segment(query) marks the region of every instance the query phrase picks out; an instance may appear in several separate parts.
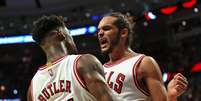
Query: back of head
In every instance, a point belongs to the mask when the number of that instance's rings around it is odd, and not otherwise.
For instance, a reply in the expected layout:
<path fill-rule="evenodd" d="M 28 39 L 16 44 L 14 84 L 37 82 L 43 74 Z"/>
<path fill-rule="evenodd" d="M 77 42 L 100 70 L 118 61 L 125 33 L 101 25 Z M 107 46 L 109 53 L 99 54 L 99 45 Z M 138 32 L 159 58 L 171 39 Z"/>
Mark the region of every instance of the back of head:
<path fill-rule="evenodd" d="M 42 40 L 46 37 L 47 33 L 60 27 L 63 27 L 64 29 L 65 25 L 63 18 L 60 16 L 52 15 L 50 16 L 43 16 L 34 22 L 34 27 L 32 32 L 32 36 L 36 43 L 37 42 L 39 44 L 40 44 Z"/>

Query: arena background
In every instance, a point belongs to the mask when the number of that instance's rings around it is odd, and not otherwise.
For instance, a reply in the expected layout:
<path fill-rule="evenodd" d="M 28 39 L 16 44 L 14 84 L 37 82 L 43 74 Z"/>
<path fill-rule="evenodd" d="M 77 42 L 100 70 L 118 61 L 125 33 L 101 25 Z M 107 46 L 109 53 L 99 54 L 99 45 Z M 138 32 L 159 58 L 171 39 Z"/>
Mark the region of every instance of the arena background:
<path fill-rule="evenodd" d="M 189 86 L 187 90 L 183 95 L 179 97 L 179 101 L 201 101 L 201 79 L 199 79 L 201 76 L 201 0 L 0 0 L 0 101 L 26 101 L 26 94 L 28 86 L 34 74 L 37 70 L 37 68 L 45 63 L 45 56 L 41 49 L 35 44 L 31 38 L 30 33 L 32 29 L 32 25 L 34 20 L 43 15 L 49 15 L 54 14 L 64 16 L 65 21 L 67 26 L 71 31 L 80 53 L 90 53 L 96 55 L 103 64 L 108 57 L 101 55 L 95 32 L 99 19 L 105 14 L 112 11 L 119 11 L 125 14 L 131 15 L 136 23 L 134 36 L 131 47 L 137 52 L 144 53 L 153 56 L 159 64 L 163 73 L 163 78 L 166 85 L 176 72 L 180 72 L 186 76 L 189 82 Z"/>

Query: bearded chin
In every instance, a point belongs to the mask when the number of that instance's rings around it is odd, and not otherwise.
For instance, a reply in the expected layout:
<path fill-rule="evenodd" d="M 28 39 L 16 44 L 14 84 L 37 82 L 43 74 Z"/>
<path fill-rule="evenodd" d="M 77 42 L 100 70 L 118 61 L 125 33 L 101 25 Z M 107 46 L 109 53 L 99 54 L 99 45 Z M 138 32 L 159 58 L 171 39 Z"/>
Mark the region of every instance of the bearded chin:
<path fill-rule="evenodd" d="M 119 44 L 120 40 L 120 33 L 117 33 L 114 39 L 112 40 L 111 41 L 110 45 L 107 49 L 103 50 L 101 50 L 104 55 L 108 55 L 108 54 L 112 53 L 112 52 L 117 45 Z"/>
<path fill-rule="evenodd" d="M 112 52 L 112 48 L 110 46 L 109 48 L 105 50 L 101 50 L 101 51 L 103 55 L 107 55 L 111 53 Z"/>

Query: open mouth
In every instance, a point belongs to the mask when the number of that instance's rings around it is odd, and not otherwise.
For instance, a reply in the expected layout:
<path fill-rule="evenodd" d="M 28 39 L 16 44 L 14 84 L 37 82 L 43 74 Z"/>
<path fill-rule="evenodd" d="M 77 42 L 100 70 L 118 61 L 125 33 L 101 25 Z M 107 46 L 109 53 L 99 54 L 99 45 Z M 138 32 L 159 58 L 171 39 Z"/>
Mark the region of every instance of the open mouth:
<path fill-rule="evenodd" d="M 105 39 L 100 39 L 100 43 L 102 49 L 103 48 L 107 45 L 107 40 Z"/>

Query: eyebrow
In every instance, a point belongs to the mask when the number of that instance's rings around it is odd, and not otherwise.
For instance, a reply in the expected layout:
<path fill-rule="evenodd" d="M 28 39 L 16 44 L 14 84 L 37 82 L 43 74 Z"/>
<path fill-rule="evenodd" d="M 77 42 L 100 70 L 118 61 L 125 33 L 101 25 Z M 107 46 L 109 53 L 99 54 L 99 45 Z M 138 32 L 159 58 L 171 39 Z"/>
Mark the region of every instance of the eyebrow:
<path fill-rule="evenodd" d="M 106 27 L 110 27 L 113 26 L 108 24 L 100 27 L 98 27 L 98 29 Z"/>

